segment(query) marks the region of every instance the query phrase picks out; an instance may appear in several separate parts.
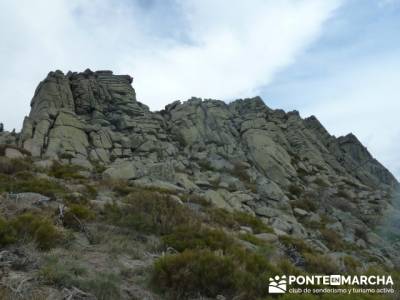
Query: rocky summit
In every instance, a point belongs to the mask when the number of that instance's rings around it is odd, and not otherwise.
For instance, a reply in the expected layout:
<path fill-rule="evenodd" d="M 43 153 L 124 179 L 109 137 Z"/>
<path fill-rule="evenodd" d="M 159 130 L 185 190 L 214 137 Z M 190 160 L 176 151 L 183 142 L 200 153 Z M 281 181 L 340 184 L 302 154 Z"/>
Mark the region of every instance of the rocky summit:
<path fill-rule="evenodd" d="M 269 108 L 260 97 L 236 100 L 230 103 L 217 100 L 194 98 L 169 104 L 161 111 L 153 112 L 145 105 L 137 101 L 132 77 L 111 72 L 86 70 L 82 73 L 54 71 L 38 85 L 31 103 L 31 112 L 25 119 L 20 133 L 0 131 L 0 174 L 4 179 L 0 186 L 3 220 L 0 224 L 0 243 L 7 247 L 0 255 L 4 286 L 10 294 L 30 298 L 35 291 L 53 299 L 120 299 L 233 299 L 260 299 L 268 296 L 263 288 L 258 286 L 249 291 L 228 276 L 237 269 L 241 277 L 237 251 L 244 251 L 260 257 L 260 270 L 250 276 L 290 272 L 328 273 L 365 272 L 372 268 L 393 272 L 399 267 L 399 183 L 391 173 L 375 159 L 353 134 L 337 138 L 329 133 L 314 115 L 303 120 L 297 111 L 288 112 Z M 50 227 L 68 240 L 69 246 L 57 244 L 52 255 L 42 249 L 28 251 L 18 235 L 20 218 L 27 217 L 26 210 L 31 218 L 39 212 L 47 216 Z M 183 259 L 197 260 L 200 252 L 205 267 L 211 260 L 217 276 L 204 286 L 192 274 L 194 267 Z M 83 254 L 75 259 L 86 269 L 82 274 L 72 276 L 68 266 L 60 275 L 57 269 L 77 253 Z M 2 223 L 15 226 L 15 236 L 6 241 L 2 232 Z M 234 257 L 230 272 L 218 268 L 220 260 Z M 196 221 L 178 222 L 182 209 Z M 10 289 L 16 276 L 26 289 Z M 164 217 L 174 219 L 175 226 L 157 227 L 165 222 Z M 96 272 L 106 270 L 111 274 L 109 278 L 96 278 Z M 36 231 L 30 241 L 37 246 L 41 244 Z M 23 260 L 26 265 L 22 272 L 13 267 Z M 173 272 L 187 274 L 174 283 Z M 110 285 L 108 291 L 102 291 L 98 284 L 104 282 Z M 155 209 L 157 224 L 146 223 L 147 217 L 154 221 Z M 242 262 L 247 272 L 252 272 L 246 262 Z M 42 280 L 27 280 L 38 274 Z M 31 186 L 28 178 L 36 180 Z"/>

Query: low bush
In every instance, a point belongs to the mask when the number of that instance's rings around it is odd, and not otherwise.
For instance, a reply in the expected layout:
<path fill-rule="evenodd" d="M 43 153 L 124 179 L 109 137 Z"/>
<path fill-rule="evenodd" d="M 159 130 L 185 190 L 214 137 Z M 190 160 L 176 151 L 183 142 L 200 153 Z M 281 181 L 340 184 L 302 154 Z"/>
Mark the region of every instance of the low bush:
<path fill-rule="evenodd" d="M 238 271 L 234 261 L 231 257 L 223 256 L 219 256 L 208 250 L 187 250 L 182 253 L 175 255 L 165 256 L 159 259 L 155 262 L 152 280 L 154 285 L 172 299 L 187 299 L 191 297 L 197 297 L 200 295 L 210 297 L 215 297 L 219 295 L 231 296 L 237 291 L 236 274 Z"/>
<path fill-rule="evenodd" d="M 85 187 L 86 189 L 85 194 L 94 199 L 95 198 L 96 198 L 98 192 L 97 191 L 96 187 L 90 184 L 86 184 Z"/>
<path fill-rule="evenodd" d="M 74 261 L 70 260 L 65 261 L 54 255 L 48 255 L 45 259 L 44 263 L 39 272 L 39 274 L 42 280 L 49 284 L 55 285 L 60 287 L 65 286 L 67 287 L 72 286 L 77 286 L 79 277 L 85 275 L 87 272 L 87 270 Z"/>
<path fill-rule="evenodd" d="M 59 244 L 62 240 L 62 235 L 59 231 L 47 217 L 33 214 L 31 213 L 25 213 L 10 220 L 6 220 L 0 217 L 0 245 L 4 246 L 18 241 L 23 242 L 29 242 L 33 241 L 40 250 L 48 250 Z"/>
<path fill-rule="evenodd" d="M 310 198 L 305 196 L 297 200 L 291 202 L 293 208 L 299 208 L 308 211 L 315 212 L 318 208 L 316 203 Z"/>
<path fill-rule="evenodd" d="M 172 191 L 164 188 L 160 188 L 148 186 L 149 187 L 142 186 L 138 186 L 130 184 L 128 181 L 124 180 L 103 180 L 100 184 L 109 188 L 119 196 L 123 196 L 121 197 L 127 196 L 130 194 L 137 194 L 142 192 L 144 193 L 148 193 L 150 192 L 164 194 L 169 194 L 173 193 Z"/>
<path fill-rule="evenodd" d="M 61 287 L 68 287 L 66 288 L 76 287 L 86 292 L 93 294 L 98 300 L 119 299 L 120 297 L 120 293 L 119 289 L 120 279 L 117 275 L 109 273 L 99 273 L 94 275 L 89 273 L 87 270 L 78 263 L 69 259 L 62 259 L 54 255 L 46 257 L 45 262 L 39 272 L 40 277 L 44 282 Z"/>
<path fill-rule="evenodd" d="M 257 218 L 257 217 L 244 212 L 236 212 L 236 210 L 233 214 L 234 220 L 240 224 L 240 226 L 246 226 L 251 227 L 254 233 L 260 233 L 265 232 L 269 233 L 273 232 L 272 228 L 271 228 L 262 222 L 261 219 Z"/>
<path fill-rule="evenodd" d="M 83 290 L 87 291 L 94 295 L 96 299 L 103 300 L 116 299 L 114 300 L 120 299 L 120 288 L 119 288 L 121 280 L 118 275 L 110 273 L 101 273 L 96 275 L 92 278 L 90 278 L 83 280 L 79 283 L 79 287 Z"/>
<path fill-rule="evenodd" d="M 343 262 L 345 266 L 348 273 L 354 273 L 361 265 L 358 261 L 351 256 L 346 256 L 343 258 Z"/>
<path fill-rule="evenodd" d="M 296 196 L 298 197 L 303 193 L 303 189 L 299 186 L 294 184 L 290 184 L 288 188 L 288 190 L 291 194 Z"/>
<path fill-rule="evenodd" d="M 265 241 L 258 238 L 252 234 L 247 233 L 243 233 L 239 235 L 239 237 L 240 239 L 248 242 L 254 245 L 259 246 L 265 246 L 266 244 L 266 242 Z"/>
<path fill-rule="evenodd" d="M 173 248 L 176 250 L 181 252 L 187 249 L 199 249 L 222 250 L 225 252 L 232 247 L 234 240 L 223 231 L 219 229 L 213 229 L 209 228 L 199 225 L 193 226 L 181 226 L 174 230 L 174 232 L 170 234 L 163 237 L 163 241 L 165 245 Z"/>
<path fill-rule="evenodd" d="M 279 239 L 282 244 L 287 247 L 291 247 L 293 248 L 301 254 L 303 255 L 306 253 L 312 252 L 312 249 L 303 241 L 305 240 L 295 238 L 290 236 L 281 236 Z"/>
<path fill-rule="evenodd" d="M 48 174 L 50 176 L 62 179 L 80 179 L 84 178 L 83 176 L 79 174 L 79 170 L 80 171 L 84 170 L 84 168 L 80 166 L 72 164 L 62 164 L 58 162 L 54 161 L 51 168 L 50 169 Z"/>
<path fill-rule="evenodd" d="M 233 170 L 230 172 L 232 176 L 236 177 L 237 178 L 243 182 L 251 182 L 251 179 L 247 171 L 247 168 L 244 166 L 240 164 L 236 163 L 234 166 Z"/>
<path fill-rule="evenodd" d="M 353 214 L 355 214 L 359 213 L 358 209 L 356 207 L 353 203 L 348 200 L 350 199 L 345 199 L 341 197 L 337 198 L 331 198 L 329 201 L 332 206 L 345 212 L 349 212 Z"/>
<path fill-rule="evenodd" d="M 32 170 L 32 162 L 28 159 L 11 159 L 7 157 L 1 157 L 0 155 L 0 173 L 10 175 L 23 171 L 27 171 Z"/>
<path fill-rule="evenodd" d="M 117 195 L 122 196 L 127 196 L 129 193 L 134 192 L 135 189 L 131 186 L 128 183 L 128 182 L 120 180 L 121 181 L 108 181 L 108 184 L 114 193 L 115 192 Z"/>
<path fill-rule="evenodd" d="M 335 251 L 343 250 L 345 246 L 345 244 L 343 240 L 339 234 L 333 230 L 325 228 L 320 230 L 322 237 L 327 243 L 328 248 Z"/>
<path fill-rule="evenodd" d="M 68 204 L 68 209 L 65 213 L 64 215 L 63 224 L 68 227 L 75 228 L 79 228 L 80 226 L 79 222 L 84 221 L 93 220 L 95 217 L 95 213 L 88 206 L 81 204 L 70 204 L 69 206 Z"/>
<path fill-rule="evenodd" d="M 216 224 L 229 228 L 234 229 L 238 229 L 240 225 L 239 225 L 235 219 L 233 214 L 224 209 L 221 208 L 209 207 L 206 212 L 210 222 Z"/>
<path fill-rule="evenodd" d="M 338 266 L 328 257 L 324 255 L 320 254 L 310 253 L 304 253 L 303 256 L 304 256 L 305 266 L 306 271 L 307 271 L 314 274 L 320 274 L 327 275 L 336 274 L 340 272 L 340 270 Z"/>
<path fill-rule="evenodd" d="M 164 257 L 155 262 L 153 281 L 155 285 L 173 299 L 186 299 L 192 295 L 214 297 L 219 294 L 229 297 L 241 299 L 257 299 L 267 295 L 267 285 L 265 284 L 270 276 L 281 273 L 278 268 L 271 266 L 265 256 L 245 249 L 236 243 L 226 249 L 225 253 L 208 249 L 187 249 L 178 254 Z M 217 248 L 218 244 L 214 244 L 211 248 Z M 227 247 L 224 244 L 218 247 Z"/>
<path fill-rule="evenodd" d="M 11 225 L 10 227 L 10 225 L 9 222 L 2 218 L 0 218 L 0 246 L 5 246 L 14 242 L 15 242 L 16 238 L 15 232 Z"/>
<path fill-rule="evenodd" d="M 293 264 L 290 260 L 286 258 L 281 258 L 277 263 L 277 267 L 281 272 L 283 274 L 287 274 L 299 276 L 299 275 L 303 275 L 306 273 L 302 270 L 301 270 L 293 265 Z"/>
<path fill-rule="evenodd" d="M 247 167 L 244 166 L 240 164 L 235 164 L 233 170 L 229 171 L 231 175 L 237 178 L 242 182 L 246 189 L 247 189 L 255 193 L 257 192 L 257 186 L 256 186 L 248 172 Z M 235 191 L 236 189 L 234 186 L 230 188 L 231 191 Z"/>
<path fill-rule="evenodd" d="M 121 226 L 148 233 L 153 233 L 162 235 L 172 233 L 177 226 L 184 225 L 188 226 L 198 221 L 193 212 L 167 195 L 156 192 L 143 190 L 139 192 L 132 192 L 125 200 L 122 206 L 115 204 L 109 204 L 105 206 L 103 213 L 106 219 L 116 225 Z"/>
<path fill-rule="evenodd" d="M 48 250 L 59 244 L 62 239 L 62 235 L 59 231 L 47 217 L 31 214 L 33 213 L 25 213 L 21 215 L 10 221 L 10 226 L 12 227 L 16 234 L 17 239 L 21 241 L 32 241 L 36 244 L 39 249 L 44 250 Z"/>
<path fill-rule="evenodd" d="M 238 229 L 242 226 L 246 226 L 251 227 L 254 233 L 273 232 L 273 230 L 269 226 L 265 224 L 257 217 L 244 212 L 239 212 L 237 211 L 233 212 L 229 212 L 223 209 L 211 208 L 208 212 L 211 222 L 233 229 Z"/>
<path fill-rule="evenodd" d="M 33 173 L 29 178 L 29 174 L 24 173 L 23 176 L 18 177 L 18 176 L 13 177 L 2 175 L 0 173 L 0 192 L 20 193 L 25 192 L 33 192 L 42 194 L 54 198 L 58 195 L 62 196 L 66 194 L 66 190 L 60 185 L 57 182 L 42 178 L 35 178 Z"/>

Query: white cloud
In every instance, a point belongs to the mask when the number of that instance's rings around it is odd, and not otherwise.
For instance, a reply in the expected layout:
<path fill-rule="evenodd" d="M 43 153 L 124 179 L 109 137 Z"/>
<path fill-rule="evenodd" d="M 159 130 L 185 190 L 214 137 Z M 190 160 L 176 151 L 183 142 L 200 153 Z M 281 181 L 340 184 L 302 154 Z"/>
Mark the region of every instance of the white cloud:
<path fill-rule="evenodd" d="M 337 5 L 337 1 L 266 1 L 262 0 L 249 2 L 237 1 L 218 1 L 205 0 L 201 1 L 182 1 L 183 10 L 186 14 L 189 35 L 194 44 L 184 45 L 178 44 L 166 49 L 161 47 L 156 52 L 138 59 L 133 57 L 125 66 L 131 66 L 137 76 L 138 96 L 153 107 L 157 108 L 174 98 L 186 99 L 191 96 L 228 99 L 255 95 L 262 84 L 268 83 L 277 71 L 291 63 L 299 53 L 317 37 L 323 24 Z"/>
<path fill-rule="evenodd" d="M 51 70 L 57 69 L 81 71 L 88 67 L 95 69 L 112 69 L 116 72 L 132 74 L 135 78 L 134 86 L 137 90 L 139 100 L 147 104 L 153 109 L 159 109 L 176 98 L 185 99 L 193 95 L 203 97 L 227 99 L 255 95 L 260 86 L 270 82 L 277 71 L 292 63 L 301 52 L 317 38 L 324 23 L 340 4 L 340 0 L 284 0 L 280 1 L 264 0 L 243 1 L 201 0 L 172 0 L 170 6 L 177 15 L 177 21 L 161 20 L 166 13 L 157 7 L 145 8 L 136 2 L 119 0 L 74 0 L 46 0 L 30 1 L 26 0 L 12 1 L 0 2 L 0 63 L 2 67 L 0 78 L 0 98 L 1 104 L 0 119 L 9 128 L 21 126 L 23 117 L 29 112 L 29 102 L 38 83 Z"/>

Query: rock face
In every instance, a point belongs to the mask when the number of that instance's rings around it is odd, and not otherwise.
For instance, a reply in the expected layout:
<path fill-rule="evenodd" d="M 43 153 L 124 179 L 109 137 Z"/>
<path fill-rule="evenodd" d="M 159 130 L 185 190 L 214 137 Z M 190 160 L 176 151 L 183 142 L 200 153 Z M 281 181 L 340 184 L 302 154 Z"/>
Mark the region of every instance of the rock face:
<path fill-rule="evenodd" d="M 379 236 L 369 239 L 359 237 L 359 231 L 371 232 L 379 224 L 379 220 L 391 206 L 390 196 L 399 184 L 393 175 L 373 157 L 353 134 L 337 138 L 329 134 L 314 116 L 302 119 L 297 111 L 274 110 L 265 105 L 261 98 L 241 99 L 228 104 L 222 101 L 193 98 L 185 102 L 176 101 L 159 112 L 152 112 L 137 100 L 130 75 L 115 75 L 110 71 L 86 72 L 64 74 L 60 71 L 51 72 L 39 85 L 32 100 L 30 114 L 24 121 L 22 132 L 12 141 L 9 133 L 0 133 L 0 142 L 14 143 L 31 152 L 34 158 L 63 160 L 89 167 L 95 164 L 103 164 L 106 168 L 103 177 L 132 180 L 139 183 L 177 190 L 181 189 L 202 195 L 217 206 L 230 210 L 242 210 L 258 216 L 265 222 L 272 226 L 278 235 L 290 234 L 310 240 L 311 245 L 327 250 L 314 240 L 320 240 L 320 232 L 306 225 L 321 221 L 321 215 L 329 215 L 333 228 L 342 238 L 354 243 L 369 243 L 371 247 L 378 248 L 379 243 L 385 244 Z M 390 256 L 390 251 L 385 248 L 385 253 Z M 381 253 L 379 249 L 373 253 Z"/>
<path fill-rule="evenodd" d="M 136 100 L 135 92 L 131 85 L 132 77 L 125 75 L 115 75 L 110 71 L 100 71 L 94 72 L 87 70 L 82 73 L 69 73 L 65 75 L 60 71 L 52 72 L 39 84 L 31 103 L 31 113 L 25 120 L 19 141 L 20 145 L 34 155 L 46 158 L 72 158 L 76 160 L 118 164 L 122 161 L 140 161 L 146 164 L 165 162 L 172 162 L 184 168 L 188 167 L 189 159 L 207 160 L 213 165 L 217 159 L 223 164 L 239 162 L 247 162 L 257 171 L 280 185 L 286 186 L 301 174 L 313 174 L 328 177 L 333 174 L 339 176 L 349 175 L 362 184 L 396 186 L 396 180 L 384 167 L 371 156 L 353 134 L 336 139 L 327 132 L 314 116 L 303 120 L 296 111 L 287 113 L 283 111 L 269 109 L 260 98 L 238 100 L 228 104 L 221 101 L 192 98 L 185 103 L 175 102 L 169 105 L 162 112 L 150 112 L 148 108 Z"/>

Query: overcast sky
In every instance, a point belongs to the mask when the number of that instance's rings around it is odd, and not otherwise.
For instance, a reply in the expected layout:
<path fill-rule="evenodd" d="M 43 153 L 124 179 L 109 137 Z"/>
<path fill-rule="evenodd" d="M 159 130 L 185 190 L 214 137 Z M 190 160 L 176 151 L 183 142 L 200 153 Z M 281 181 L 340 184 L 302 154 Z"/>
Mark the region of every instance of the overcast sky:
<path fill-rule="evenodd" d="M 29 104 L 37 85 L 49 71 L 54 69 L 81 71 L 85 69 L 110 69 L 117 73 L 132 74 L 138 99 L 157 111 L 175 99 L 184 100 L 193 96 L 226 100 L 261 95 L 268 106 L 288 110 L 298 109 L 302 116 L 316 115 L 331 133 L 337 136 L 354 132 L 375 156 L 400 178 L 400 129 L 398 118 L 400 110 L 400 38 L 398 32 L 400 28 L 400 0 L 188 0 L 0 0 L 0 64 L 2 68 L 0 76 L 0 119 L 7 129 L 21 128 L 23 117 L 29 113 Z"/>

